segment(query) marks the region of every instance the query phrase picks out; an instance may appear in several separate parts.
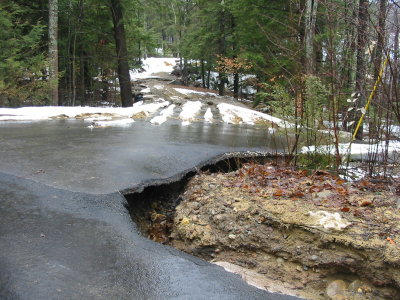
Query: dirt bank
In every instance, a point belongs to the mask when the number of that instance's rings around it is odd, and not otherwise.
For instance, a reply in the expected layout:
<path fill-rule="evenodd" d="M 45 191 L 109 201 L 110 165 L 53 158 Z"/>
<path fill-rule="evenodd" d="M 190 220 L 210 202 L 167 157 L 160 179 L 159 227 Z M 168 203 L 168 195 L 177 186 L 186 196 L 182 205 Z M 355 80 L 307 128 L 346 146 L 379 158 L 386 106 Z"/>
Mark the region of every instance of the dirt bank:
<path fill-rule="evenodd" d="M 151 208 L 150 223 L 146 233 L 154 240 L 169 244 L 179 249 L 219 264 L 229 270 L 239 273 L 248 281 L 258 287 L 312 299 L 400 299 L 400 243 L 397 239 L 400 231 L 399 198 L 394 188 L 392 193 L 386 182 L 373 182 L 365 180 L 355 183 L 350 183 L 324 172 L 307 173 L 272 164 L 260 165 L 248 164 L 239 170 L 232 173 L 200 174 L 190 180 L 174 212 L 173 207 L 155 203 Z"/>

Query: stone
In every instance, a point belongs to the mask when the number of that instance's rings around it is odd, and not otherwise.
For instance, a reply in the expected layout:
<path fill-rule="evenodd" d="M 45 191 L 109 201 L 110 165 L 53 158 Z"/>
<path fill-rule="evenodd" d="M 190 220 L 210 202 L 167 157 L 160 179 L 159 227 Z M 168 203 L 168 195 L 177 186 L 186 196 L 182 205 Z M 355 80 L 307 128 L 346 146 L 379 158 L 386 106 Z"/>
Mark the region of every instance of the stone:
<path fill-rule="evenodd" d="M 313 255 L 309 258 L 314 261 L 318 260 L 318 256 L 314 255 Z"/>
<path fill-rule="evenodd" d="M 234 234 L 229 234 L 228 238 L 229 236 L 229 239 L 233 240 L 236 239 L 236 235 Z"/>
<path fill-rule="evenodd" d="M 284 262 L 285 261 L 281 258 L 277 258 L 276 261 L 278 265 L 282 265 Z"/>
<path fill-rule="evenodd" d="M 327 296 L 331 298 L 332 300 L 334 296 L 336 296 L 345 295 L 346 289 L 346 283 L 342 280 L 334 280 L 336 281 L 332 281 L 327 287 L 326 292 Z M 335 299 L 339 299 L 341 298 L 337 298 Z"/>
<path fill-rule="evenodd" d="M 356 280 L 351 283 L 350 283 L 348 288 L 349 292 L 356 293 L 358 293 L 360 288 L 363 286 L 363 282 L 359 280 Z"/>
<path fill-rule="evenodd" d="M 316 198 L 327 199 L 331 197 L 333 194 L 333 192 L 329 190 L 323 190 L 323 191 L 315 193 L 312 195 Z"/>

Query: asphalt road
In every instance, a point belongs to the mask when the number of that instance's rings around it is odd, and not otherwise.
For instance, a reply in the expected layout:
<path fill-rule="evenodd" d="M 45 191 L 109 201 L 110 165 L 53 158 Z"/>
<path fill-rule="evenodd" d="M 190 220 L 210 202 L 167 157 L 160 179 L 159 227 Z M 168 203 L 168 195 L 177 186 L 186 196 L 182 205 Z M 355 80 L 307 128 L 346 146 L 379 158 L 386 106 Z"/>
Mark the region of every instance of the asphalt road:
<path fill-rule="evenodd" d="M 204 160 L 222 152 L 247 149 L 260 150 L 273 150 L 272 144 L 265 144 L 265 133 L 239 127 L 205 128 L 199 125 L 185 128 L 173 124 L 163 127 L 154 127 L 138 122 L 131 128 L 108 128 L 90 131 L 77 121 L 49 121 L 51 122 L 0 124 L 0 299 L 296 299 L 291 297 L 273 294 L 249 286 L 236 275 L 226 272 L 220 267 L 141 237 L 126 208 L 126 199 L 117 191 L 133 187 L 144 180 L 168 177 L 192 167 Z"/>
<path fill-rule="evenodd" d="M 242 150 L 256 150 L 274 152 L 282 142 L 278 139 L 273 140 L 266 130 L 255 129 L 250 126 L 235 126 L 226 124 L 214 125 L 194 123 L 189 126 L 182 126 L 180 121 L 170 121 L 160 126 L 153 125 L 148 122 L 137 121 L 132 126 L 125 128 L 96 128 L 92 130 L 86 128 L 89 124 L 82 121 L 70 120 L 27 123 L 0 123 L 0 171 L 64 189 L 96 194 L 115 192 L 135 185 L 148 179 L 169 177 L 221 153 Z"/>

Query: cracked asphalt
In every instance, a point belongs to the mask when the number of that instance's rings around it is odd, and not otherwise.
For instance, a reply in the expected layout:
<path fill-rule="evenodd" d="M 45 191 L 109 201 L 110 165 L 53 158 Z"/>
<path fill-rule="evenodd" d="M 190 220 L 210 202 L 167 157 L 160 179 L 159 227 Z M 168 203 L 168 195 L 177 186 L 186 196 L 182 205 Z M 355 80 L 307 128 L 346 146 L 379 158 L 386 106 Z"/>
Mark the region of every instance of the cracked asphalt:
<path fill-rule="evenodd" d="M 118 191 L 131 188 L 146 180 L 167 178 L 191 168 L 204 161 L 222 153 L 243 150 L 259 150 L 275 152 L 280 142 L 271 140 L 263 130 L 240 126 L 207 126 L 200 124 L 185 128 L 173 123 L 157 127 L 140 121 L 127 128 L 103 128 L 90 131 L 81 121 L 49 121 L 29 123 L 0 123 L 0 299 L 297 299 L 289 296 L 268 293 L 248 285 L 239 276 L 226 272 L 222 268 L 163 245 L 152 242 L 139 234 L 126 208 L 126 200 Z"/>

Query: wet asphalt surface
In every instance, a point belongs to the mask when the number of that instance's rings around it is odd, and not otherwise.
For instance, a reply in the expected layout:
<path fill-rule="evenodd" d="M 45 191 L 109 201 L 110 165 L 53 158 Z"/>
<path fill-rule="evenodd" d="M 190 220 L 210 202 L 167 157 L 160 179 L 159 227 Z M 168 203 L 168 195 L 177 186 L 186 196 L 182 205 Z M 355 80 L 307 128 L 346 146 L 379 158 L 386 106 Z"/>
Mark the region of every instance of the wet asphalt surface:
<path fill-rule="evenodd" d="M 45 122 L 0 124 L 0 299 L 292 299 L 296 298 L 266 292 L 247 285 L 239 276 L 225 272 L 222 268 L 163 245 L 152 242 L 139 234 L 126 208 L 126 200 L 118 191 L 131 188 L 146 180 L 166 178 L 191 168 L 205 160 L 227 151 L 250 150 L 274 151 L 274 144 L 264 131 L 237 126 L 203 126 L 199 124 L 183 127 L 172 122 L 158 127 L 140 121 L 127 128 L 97 128 L 90 131 L 82 121 L 49 121 Z"/>

